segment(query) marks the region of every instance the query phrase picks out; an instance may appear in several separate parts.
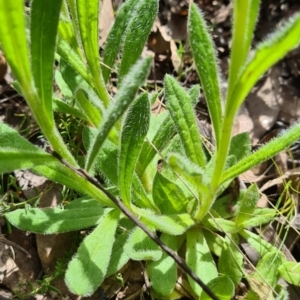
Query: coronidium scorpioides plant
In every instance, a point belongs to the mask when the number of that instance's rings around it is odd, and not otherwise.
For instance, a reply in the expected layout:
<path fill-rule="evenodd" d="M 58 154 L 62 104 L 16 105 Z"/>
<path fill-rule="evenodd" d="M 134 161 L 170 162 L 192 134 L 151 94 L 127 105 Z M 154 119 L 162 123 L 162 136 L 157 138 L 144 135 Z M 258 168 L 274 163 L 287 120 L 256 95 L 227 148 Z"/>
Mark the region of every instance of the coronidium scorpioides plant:
<path fill-rule="evenodd" d="M 31 232 L 47 234 L 93 228 L 80 245 L 76 254 L 69 263 L 64 279 L 71 292 L 82 296 L 91 295 L 106 277 L 114 274 L 131 259 L 145 261 L 154 297 L 158 299 L 171 299 L 181 297 L 176 288 L 178 265 L 188 274 L 182 284 L 195 299 L 231 299 L 241 280 L 247 280 L 249 288 L 245 299 L 260 299 L 263 285 L 266 299 L 287 299 L 287 289 L 277 283 L 280 277 L 293 284 L 299 284 L 299 266 L 286 260 L 279 250 L 248 229 L 261 225 L 275 218 L 276 211 L 268 208 L 259 209 L 255 205 L 260 196 L 256 185 L 241 190 L 230 211 L 226 208 L 231 197 L 224 192 L 234 178 L 278 153 L 300 138 L 300 124 L 296 124 L 279 136 L 252 153 L 248 133 L 231 136 L 235 116 L 240 106 L 260 76 L 300 42 L 300 13 L 294 16 L 250 52 L 251 43 L 260 5 L 258 0 L 233 0 L 232 44 L 227 95 L 224 102 L 221 96 L 219 74 L 214 47 L 203 16 L 195 4 L 190 4 L 188 20 L 189 41 L 211 118 L 215 142 L 214 151 L 207 149 L 197 126 L 194 110 L 199 94 L 199 85 L 185 91 L 171 75 L 166 75 L 164 85 L 167 110 L 154 117 L 149 108 L 158 95 L 139 91 L 149 73 L 152 58 L 139 58 L 158 11 L 158 0 L 127 0 L 120 9 L 105 44 L 103 55 L 99 58 L 98 43 L 98 26 L 99 0 L 35 0 L 31 1 L 29 17 L 25 13 L 23 0 L 0 0 L 0 43 L 16 79 L 14 86 L 24 96 L 41 131 L 48 141 L 51 149 L 47 152 L 33 145 L 4 123 L 0 123 L 0 172 L 4 173 L 19 169 L 28 169 L 77 191 L 80 197 L 64 207 L 42 209 L 30 207 L 9 212 L 4 215 L 12 225 Z M 84 148 L 79 154 L 72 153 L 61 137 L 54 118 L 54 112 L 69 114 L 81 120 L 85 125 L 82 135 Z M 242 237 L 259 253 L 259 261 L 251 275 L 243 269 L 244 258 L 238 247 Z M 122 54 L 118 70 L 118 91 L 112 98 L 107 87 L 112 68 L 120 50 Z M 53 92 L 53 79 L 61 90 L 62 98 L 57 98 Z M 102 178 L 102 185 L 95 178 L 96 174 Z M 54 70 L 55 59 L 60 65 Z M 161 167 L 157 168 L 158 161 L 162 161 Z"/>

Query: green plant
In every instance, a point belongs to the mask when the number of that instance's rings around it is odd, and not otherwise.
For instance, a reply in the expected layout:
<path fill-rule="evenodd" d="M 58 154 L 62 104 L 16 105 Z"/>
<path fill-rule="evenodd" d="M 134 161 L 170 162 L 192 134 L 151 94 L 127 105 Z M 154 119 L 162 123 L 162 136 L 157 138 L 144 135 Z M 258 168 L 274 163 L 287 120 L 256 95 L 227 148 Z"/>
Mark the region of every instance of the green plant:
<path fill-rule="evenodd" d="M 266 296 L 284 299 L 288 292 L 276 283 L 281 276 L 290 282 L 299 284 L 293 269 L 298 266 L 285 260 L 280 251 L 246 228 L 259 226 L 273 219 L 277 211 L 255 208 L 260 194 L 255 184 L 241 191 L 231 210 L 226 209 L 231 195 L 223 193 L 235 177 L 286 148 L 300 137 L 300 125 L 296 124 L 279 137 L 250 154 L 250 137 L 245 133 L 232 137 L 231 133 L 235 116 L 241 104 L 260 76 L 300 42 L 300 14 L 296 15 L 249 54 L 249 51 L 260 4 L 259 0 L 235 0 L 233 12 L 233 35 L 227 96 L 224 104 L 221 96 L 219 75 L 214 48 L 202 14 L 194 4 L 190 5 L 188 27 L 190 44 L 210 113 L 215 139 L 215 151 L 204 150 L 204 142 L 197 127 L 194 107 L 198 99 L 199 87 L 195 86 L 186 92 L 172 76 L 165 76 L 166 111 L 156 116 L 150 113 L 150 105 L 157 96 L 146 92 L 136 95 L 148 76 L 151 58 L 138 59 L 157 13 L 158 0 L 128 0 L 122 7 L 107 39 L 101 65 L 98 49 L 98 13 L 99 1 L 76 0 L 32 0 L 28 22 L 29 35 L 25 35 L 25 23 L 22 0 L 9 1 L 0 0 L 0 39 L 3 50 L 17 80 L 15 86 L 26 99 L 41 130 L 49 142 L 51 150 L 46 152 L 32 145 L 4 123 L 0 123 L 0 173 L 28 168 L 50 179 L 68 186 L 84 196 L 74 200 L 64 208 L 45 209 L 31 208 L 15 210 L 4 214 L 10 223 L 24 230 L 47 234 L 96 227 L 85 238 L 69 264 L 65 276 L 67 285 L 72 292 L 79 295 L 91 295 L 106 277 L 115 274 L 130 259 L 147 261 L 147 269 L 155 296 L 159 298 L 171 297 L 177 278 L 176 263 L 188 273 L 188 281 L 196 299 L 231 299 L 237 286 L 244 277 L 249 281 L 248 299 L 260 299 L 258 284 L 267 286 Z M 53 110 L 77 117 L 85 124 L 82 134 L 84 149 L 69 149 L 64 142 L 54 121 Z M 259 263 L 251 276 L 243 270 L 243 256 L 237 247 L 242 236 L 260 255 Z M 118 77 L 118 91 L 111 101 L 106 84 L 117 56 L 122 48 L 122 56 Z M 59 67 L 55 72 L 55 80 L 65 98 L 55 98 L 52 91 L 55 52 Z M 177 254 L 181 248 L 183 254 L 185 261 Z M 102 185 L 94 178 L 101 175 Z M 156 166 L 161 159 L 161 167 Z"/>

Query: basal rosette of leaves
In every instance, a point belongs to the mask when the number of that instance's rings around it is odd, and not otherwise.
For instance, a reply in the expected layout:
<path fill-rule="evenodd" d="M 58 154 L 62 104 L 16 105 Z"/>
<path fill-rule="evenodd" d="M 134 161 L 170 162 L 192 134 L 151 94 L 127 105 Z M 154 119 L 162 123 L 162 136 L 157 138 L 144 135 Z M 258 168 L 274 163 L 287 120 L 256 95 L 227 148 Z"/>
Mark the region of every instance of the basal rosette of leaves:
<path fill-rule="evenodd" d="M 250 52 L 252 38 L 258 16 L 260 0 L 233 0 L 232 44 L 226 100 L 221 97 L 220 78 L 214 46 L 203 15 L 194 3 L 190 4 L 188 20 L 189 41 L 211 118 L 215 141 L 214 151 L 205 148 L 204 138 L 199 133 L 194 110 L 199 94 L 199 85 L 186 90 L 170 75 L 165 75 L 164 88 L 167 110 L 158 115 L 151 114 L 150 107 L 158 95 L 139 91 L 150 71 L 151 57 L 139 59 L 158 10 L 158 0 L 129 0 L 121 7 L 105 44 L 103 56 L 99 56 L 98 42 L 99 0 L 32 0 L 29 17 L 25 15 L 23 0 L 0 0 L 0 43 L 16 79 L 15 87 L 24 96 L 40 129 L 53 149 L 47 152 L 34 146 L 6 124 L 0 122 L 0 172 L 4 173 L 19 169 L 28 169 L 75 190 L 82 196 L 63 208 L 34 208 L 18 209 L 5 214 L 6 219 L 14 226 L 31 232 L 49 234 L 89 228 L 94 228 L 84 239 L 68 266 L 65 279 L 70 291 L 81 296 L 92 295 L 106 277 L 114 274 L 131 259 L 145 261 L 154 296 L 158 299 L 173 299 L 181 296 L 175 287 L 179 274 L 177 264 L 188 274 L 183 284 L 195 299 L 231 299 L 242 278 L 249 281 L 248 299 L 260 299 L 254 282 L 268 287 L 268 299 L 286 299 L 287 291 L 276 283 L 280 277 L 293 284 L 300 284 L 296 265 L 287 261 L 280 251 L 247 229 L 269 222 L 277 215 L 275 210 L 255 207 L 259 197 L 258 188 L 254 185 L 242 190 L 229 211 L 230 196 L 223 193 L 234 178 L 278 153 L 300 138 L 300 124 L 296 124 L 278 137 L 251 153 L 249 136 L 246 132 L 233 137 L 231 133 L 237 110 L 260 76 L 300 43 L 300 13 L 294 16 Z M 69 114 L 86 122 L 82 135 L 85 155 L 79 156 L 72 153 L 62 139 L 54 119 L 54 112 Z M 242 237 L 259 253 L 260 260 L 253 274 L 249 275 L 243 269 L 244 258 L 238 246 Z M 113 97 L 108 93 L 107 84 L 118 53 L 122 53 L 118 74 L 118 91 Z M 57 99 L 52 92 L 54 79 L 64 98 Z M 97 182 L 95 175 L 101 176 L 104 184 Z M 60 64 L 54 73 L 54 60 Z M 162 161 L 162 168 L 157 167 L 158 161 Z"/>

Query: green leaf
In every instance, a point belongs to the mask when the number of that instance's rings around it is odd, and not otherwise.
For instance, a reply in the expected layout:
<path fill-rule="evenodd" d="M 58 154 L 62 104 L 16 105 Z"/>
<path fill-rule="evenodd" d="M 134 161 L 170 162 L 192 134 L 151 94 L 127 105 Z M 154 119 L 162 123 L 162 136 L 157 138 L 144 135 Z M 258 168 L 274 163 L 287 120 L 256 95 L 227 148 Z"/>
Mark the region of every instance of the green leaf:
<path fill-rule="evenodd" d="M 214 260 L 212 256 L 209 248 L 204 236 L 202 230 L 194 227 L 187 231 L 186 248 L 187 246 L 186 255 L 186 263 L 199 278 L 206 284 L 213 279 L 218 278 L 218 272 Z M 202 292 L 202 288 L 188 276 L 188 280 L 194 292 L 199 296 L 200 296 Z"/>
<path fill-rule="evenodd" d="M 54 69 L 54 57 L 59 16 L 60 11 L 62 4 L 62 0 L 55 1 L 49 0 L 40 1 L 38 0 L 33 0 L 31 6 L 30 30 L 31 38 L 30 48 L 31 56 L 31 69 L 37 91 L 41 102 L 40 104 L 43 108 L 44 116 L 49 123 L 52 118 L 52 89 Z"/>
<path fill-rule="evenodd" d="M 139 174 L 143 174 L 145 170 L 157 153 L 157 150 L 161 151 L 175 133 L 176 129 L 175 125 L 168 112 L 157 115 L 159 116 L 151 116 L 150 127 L 149 131 L 153 129 L 153 127 L 159 125 L 155 134 L 150 143 L 146 141 L 143 146 L 140 154 L 139 165 Z M 149 140 L 151 136 L 147 136 Z"/>
<path fill-rule="evenodd" d="M 260 77 L 263 74 L 273 65 L 278 61 L 284 57 L 287 53 L 298 45 L 300 41 L 300 14 L 297 14 L 291 18 L 274 33 L 268 37 L 265 41 L 258 45 L 254 53 L 247 63 L 243 70 L 235 87 L 230 96 L 235 101 L 227 101 L 227 114 L 234 114 L 242 103 L 249 92 Z"/>
<path fill-rule="evenodd" d="M 272 251 L 265 254 L 259 261 L 255 269 L 255 271 L 252 275 L 251 278 L 255 278 L 261 282 L 269 284 L 273 288 L 277 282 L 279 278 L 278 268 L 282 265 L 283 259 L 283 254 L 281 254 L 279 250 L 275 250 L 277 251 Z"/>
<path fill-rule="evenodd" d="M 81 119 L 84 120 L 88 121 L 86 116 L 77 108 L 73 106 L 72 106 L 65 102 L 57 98 L 53 98 L 53 110 L 57 112 L 68 114 L 72 115 Z"/>
<path fill-rule="evenodd" d="M 70 291 L 75 294 L 82 296 L 88 296 L 93 294 L 103 281 L 108 267 L 115 237 L 115 233 L 117 226 L 120 213 L 119 210 L 113 210 L 105 216 L 97 227 L 84 239 L 79 248 L 77 254 L 73 257 L 68 266 L 65 276 L 65 281 Z"/>
<path fill-rule="evenodd" d="M 148 208 L 155 212 L 159 213 L 159 210 L 154 203 L 150 196 L 150 195 L 147 194 L 143 185 L 137 175 L 136 174 L 133 178 L 132 187 L 132 202 L 133 204 L 143 208 Z"/>
<path fill-rule="evenodd" d="M 132 17 L 132 13 L 135 9 L 135 7 L 139 0 L 127 0 L 121 7 L 116 18 L 113 26 L 110 31 L 108 36 L 104 48 L 103 61 L 102 72 L 105 83 L 107 81 L 111 72 L 111 69 L 117 57 L 118 52 L 120 51 L 125 31 L 127 27 L 129 21 Z"/>
<path fill-rule="evenodd" d="M 158 172 L 157 172 L 155 176 L 153 181 L 152 194 L 153 200 L 156 205 L 160 210 L 161 214 L 168 214 L 166 215 L 174 214 L 182 212 L 186 212 L 186 206 L 188 202 L 183 192 L 179 186 L 173 182 L 172 182 Z"/>
<path fill-rule="evenodd" d="M 131 259 L 136 260 L 151 260 L 155 261 L 159 260 L 162 256 L 162 252 L 158 245 L 153 241 L 150 238 L 143 230 L 138 227 L 131 233 L 124 247 L 124 250 Z"/>
<path fill-rule="evenodd" d="M 171 294 L 175 287 L 176 282 L 177 278 L 177 267 L 175 262 L 167 253 L 163 252 L 161 259 L 157 261 L 151 261 L 147 263 L 147 270 L 153 289 L 157 292 L 162 295 L 167 295 Z M 181 244 L 178 238 L 174 236 L 166 234 L 162 234 L 160 238 L 163 243 L 171 249 L 177 252 Z"/>
<path fill-rule="evenodd" d="M 44 208 L 46 209 L 35 208 L 19 209 L 5 214 L 6 218 L 12 225 L 25 231 L 28 231 L 36 233 L 49 234 L 67 232 L 88 228 L 94 226 L 100 222 L 104 215 L 108 213 L 111 209 L 104 209 L 98 201 L 98 205 L 93 207 L 85 207 L 83 206 L 69 209 L 69 208 L 64 209 L 60 208 Z"/>
<path fill-rule="evenodd" d="M 206 160 L 201 144 L 200 134 L 197 126 L 196 119 L 190 99 L 190 98 L 186 92 L 171 75 L 165 75 L 165 93 L 167 101 L 166 105 L 177 128 L 179 134 L 187 156 L 192 162 L 201 167 L 205 167 Z"/>
<path fill-rule="evenodd" d="M 231 140 L 230 144 L 229 155 L 233 155 L 236 157 L 236 161 L 238 161 L 249 155 L 251 150 L 251 141 L 248 133 L 246 132 L 245 132 L 234 136 Z"/>
<path fill-rule="evenodd" d="M 189 39 L 197 71 L 199 75 L 211 118 L 216 140 L 216 144 L 218 148 L 220 140 L 222 121 L 222 106 L 220 85 L 219 72 L 216 60 L 216 53 L 211 36 L 208 31 L 206 23 L 202 14 L 194 2 L 190 7 L 189 11 L 188 26 Z"/>
<path fill-rule="evenodd" d="M 189 214 L 182 214 L 166 216 L 167 215 L 157 215 L 152 212 L 148 210 L 139 209 L 138 212 L 142 214 L 141 220 L 158 230 L 172 235 L 179 235 L 184 233 L 189 228 L 195 224 L 193 220 Z M 137 208 L 134 209 L 137 210 Z"/>
<path fill-rule="evenodd" d="M 256 208 L 253 212 L 251 218 L 250 218 L 246 220 L 242 223 L 242 227 L 247 228 L 260 226 L 262 225 L 270 222 L 273 221 L 276 215 L 277 214 L 275 209 L 263 208 Z"/>
<path fill-rule="evenodd" d="M 270 252 L 279 251 L 276 247 L 273 246 L 269 243 L 265 241 L 262 237 L 247 230 L 242 229 L 239 233 L 254 249 L 258 252 L 261 257 Z"/>
<path fill-rule="evenodd" d="M 37 151 L 17 150 L 13 149 L 4 147 L 0 147 L 0 173 L 6 173 L 11 172 L 18 169 L 28 169 L 40 165 L 48 164 L 49 165 L 54 164 L 58 161 L 53 156 L 38 149 L 35 150 Z"/>
<path fill-rule="evenodd" d="M 122 127 L 121 137 L 121 141 L 119 159 L 119 181 L 120 195 L 125 204 L 130 205 L 131 191 L 131 187 L 133 179 L 135 169 L 141 148 L 143 144 L 145 138 L 149 127 L 150 113 L 150 105 L 147 92 L 142 94 L 142 95 L 138 97 L 130 107 L 125 120 Z"/>
<path fill-rule="evenodd" d="M 148 36 L 150 32 L 157 14 L 158 8 L 158 0 L 140 0 L 137 5 L 135 9 L 131 18 L 127 27 L 122 56 L 118 80 L 119 87 L 125 77 L 128 73 L 132 66 L 136 64 L 141 54 Z"/>
<path fill-rule="evenodd" d="M 296 124 L 292 126 L 277 137 L 272 140 L 268 143 L 262 146 L 256 151 L 250 155 L 241 160 L 231 167 L 225 171 L 222 176 L 221 182 L 234 178 L 255 166 L 268 159 L 274 156 L 281 151 L 287 148 L 291 145 L 296 141 L 300 139 L 300 124 L 296 122 Z"/>
<path fill-rule="evenodd" d="M 50 166 L 41 165 L 33 168 L 33 171 L 53 181 L 60 183 L 69 187 L 83 194 L 88 195 L 93 198 L 97 199 L 101 203 L 109 207 L 114 206 L 112 202 L 103 192 L 81 176 L 76 173 L 59 162 L 57 160 L 57 163 Z"/>
<path fill-rule="evenodd" d="M 256 184 L 252 184 L 247 190 L 245 194 L 243 196 L 238 202 L 236 210 L 236 215 L 235 222 L 238 227 L 240 227 L 242 223 L 248 220 L 252 215 L 258 201 L 260 197 L 260 194 Z"/>
<path fill-rule="evenodd" d="M 225 239 L 218 234 L 209 230 L 203 230 L 204 235 L 207 243 L 212 253 L 218 256 L 220 256 L 223 248 L 223 244 L 225 243 Z"/>
<path fill-rule="evenodd" d="M 129 260 L 129 257 L 125 251 L 124 252 L 124 247 L 129 235 L 129 232 L 125 232 L 123 233 L 117 237 L 114 243 L 112 251 L 109 265 L 106 273 L 106 277 L 108 277 L 114 274 L 120 270 Z"/>
<path fill-rule="evenodd" d="M 98 44 L 99 36 L 98 30 L 99 26 L 98 22 L 99 16 L 99 4 L 100 0 L 77 0 L 77 14 L 82 44 L 84 49 L 85 55 L 90 72 L 92 76 L 95 87 L 98 95 L 103 102 L 105 107 L 109 106 L 110 100 L 109 95 L 104 82 L 101 71 L 100 64 L 99 48 Z"/>
<path fill-rule="evenodd" d="M 235 287 L 239 284 L 243 276 L 243 265 L 244 259 L 240 249 L 238 248 L 239 242 L 238 236 L 233 233 L 230 237 L 226 236 L 226 241 L 223 245 L 223 247 L 218 263 L 218 270 L 220 274 L 228 276 L 233 282 Z"/>
<path fill-rule="evenodd" d="M 101 147 L 105 140 L 111 129 L 126 110 L 130 104 L 134 99 L 135 94 L 137 93 L 138 89 L 143 83 L 146 79 L 150 70 L 151 58 L 147 57 L 136 64 L 131 70 L 128 75 L 124 79 L 122 84 L 112 103 L 109 107 L 99 128 L 97 135 L 92 144 L 88 152 L 85 169 L 89 170 L 93 165 Z"/>
<path fill-rule="evenodd" d="M 291 284 L 296 286 L 300 286 L 300 264 L 296 262 L 289 261 L 282 264 L 282 265 L 278 267 L 278 271 L 279 271 L 281 277 L 286 281 Z"/>
<path fill-rule="evenodd" d="M 26 38 L 25 29 L 25 17 L 23 13 L 23 9 L 24 5 L 23 0 L 10 1 L 0 0 L 0 18 L 1 22 L 0 31 L 0 42 L 6 58 L 12 70 L 14 75 L 19 82 L 23 90 L 26 86 L 29 92 L 32 87 L 32 79 L 30 70 L 29 57 Z"/>
<path fill-rule="evenodd" d="M 96 160 L 95 165 L 95 172 L 100 172 L 112 183 L 117 186 L 118 184 L 118 148 L 113 143 L 108 140 L 106 140 L 101 148 Z M 83 127 L 83 142 L 86 149 L 89 149 L 90 146 L 97 133 L 96 129 L 89 127 Z"/>
<path fill-rule="evenodd" d="M 0 173 L 4 173 L 13 171 L 17 169 L 26 169 L 31 168 L 38 165 L 51 164 L 56 164 L 58 160 L 51 155 L 36 147 L 19 135 L 19 133 L 10 127 L 0 121 Z"/>
<path fill-rule="evenodd" d="M 95 127 L 99 126 L 101 119 L 102 118 L 99 110 L 94 106 L 91 103 L 88 99 L 86 92 L 82 89 L 79 88 L 76 93 L 75 97 L 78 105 L 84 113 L 91 124 L 95 126 Z"/>
<path fill-rule="evenodd" d="M 204 223 L 205 221 L 205 226 L 214 230 L 227 233 L 235 233 L 239 232 L 240 228 L 232 221 L 223 219 L 224 218 L 209 218 L 207 221 L 203 220 Z"/>
<path fill-rule="evenodd" d="M 246 61 L 251 45 L 253 34 L 258 17 L 259 10 L 260 4 L 260 0 L 238 0 L 234 2 L 233 16 L 232 31 L 232 42 L 230 59 L 229 72 L 229 76 L 228 93 L 227 98 L 230 99 L 230 95 L 238 80 L 242 68 Z"/>
<path fill-rule="evenodd" d="M 176 153 L 172 153 L 167 157 L 167 162 L 170 167 L 174 171 L 180 176 L 185 179 L 195 187 L 200 194 L 208 192 L 208 188 L 202 183 L 208 180 L 205 173 L 203 169 L 197 165 L 191 162 L 188 158 Z"/>
<path fill-rule="evenodd" d="M 209 282 L 208 281 L 207 287 L 212 291 L 213 291 L 216 297 L 221 300 L 228 300 L 232 299 L 235 293 L 235 289 L 234 285 L 232 281 L 229 277 L 225 276 L 220 276 L 216 278 L 215 278 Z M 210 300 L 211 298 L 204 291 L 200 298 L 200 300 Z"/>

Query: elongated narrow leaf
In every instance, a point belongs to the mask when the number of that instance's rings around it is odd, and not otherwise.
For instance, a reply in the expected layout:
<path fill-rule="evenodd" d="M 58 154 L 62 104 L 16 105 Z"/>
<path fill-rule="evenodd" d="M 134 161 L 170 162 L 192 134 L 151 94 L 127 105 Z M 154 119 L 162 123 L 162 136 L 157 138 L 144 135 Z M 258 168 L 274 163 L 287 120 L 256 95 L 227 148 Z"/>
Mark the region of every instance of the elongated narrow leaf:
<path fill-rule="evenodd" d="M 115 237 L 115 233 L 117 226 L 120 213 L 118 210 L 113 210 L 105 216 L 96 229 L 85 238 L 81 244 L 76 255 L 72 259 L 68 266 L 65 277 L 66 283 L 71 292 L 77 295 L 84 296 L 88 296 L 93 294 L 103 281 L 108 267 Z"/>
<path fill-rule="evenodd" d="M 89 170 L 93 165 L 101 147 L 105 140 L 111 129 L 118 120 L 123 114 L 134 99 L 135 94 L 137 93 L 138 89 L 143 83 L 146 79 L 150 70 L 151 58 L 147 57 L 137 63 L 123 81 L 123 82 L 113 102 L 108 109 L 101 124 L 99 128 L 98 133 L 89 150 L 86 162 L 86 169 Z"/>
<path fill-rule="evenodd" d="M 104 48 L 103 61 L 102 72 L 105 83 L 107 81 L 111 72 L 111 69 L 117 57 L 117 55 L 121 48 L 123 37 L 129 21 L 132 16 L 132 13 L 135 9 L 135 7 L 139 0 L 127 0 L 121 7 L 116 18 L 113 26 L 109 33 Z"/>
<path fill-rule="evenodd" d="M 22 89 L 26 88 L 31 89 L 33 85 L 31 76 L 29 59 L 29 55 L 27 45 L 25 30 L 25 17 L 23 12 L 24 6 L 24 0 L 18 0 L 12 1 L 0 0 L 0 18 L 1 22 L 0 31 L 0 42 L 6 58 L 12 70 L 14 75 L 21 85 Z"/>
<path fill-rule="evenodd" d="M 99 126 L 101 119 L 101 115 L 99 110 L 88 101 L 86 93 L 82 89 L 78 89 L 75 97 L 78 104 L 88 119 L 90 123 L 96 127 Z"/>
<path fill-rule="evenodd" d="M 38 93 L 45 116 L 48 120 L 52 118 L 52 91 L 54 63 L 54 56 L 56 40 L 60 9 L 62 4 L 62 0 L 55 1 L 49 0 L 41 1 L 37 0 L 33 0 L 31 7 L 30 29 L 31 37 L 31 67 L 36 89 Z"/>
<path fill-rule="evenodd" d="M 53 157 L 53 156 L 38 149 L 36 151 L 20 150 L 13 150 L 10 148 L 0 147 L 0 173 L 4 173 L 11 172 L 18 169 L 27 169 L 32 168 L 39 165 L 49 164 L 49 165 L 57 163 L 57 159 Z"/>
<path fill-rule="evenodd" d="M 152 194 L 153 200 L 156 205 L 160 210 L 161 214 L 168 214 L 166 215 L 181 213 L 186 212 L 186 208 L 188 201 L 180 187 L 176 184 L 172 182 L 158 172 L 157 172 L 154 179 L 153 183 Z"/>
<path fill-rule="evenodd" d="M 43 209 L 37 208 L 20 209 L 10 212 L 5 215 L 7 219 L 12 225 L 25 231 L 28 231 L 36 233 L 47 234 L 59 233 L 73 231 L 88 228 L 97 225 L 105 214 L 109 212 L 112 209 L 105 209 L 100 205 L 93 207 L 83 207 L 70 209 L 52 208 L 47 208 Z"/>
<path fill-rule="evenodd" d="M 300 139 L 300 124 L 297 123 L 285 131 L 278 137 L 272 140 L 268 143 L 264 145 L 250 155 L 241 160 L 231 167 L 224 172 L 222 177 L 221 182 L 225 182 L 225 181 L 233 178 L 241 174 L 264 161 L 272 157 L 281 151 L 287 148 L 296 141 Z"/>
<path fill-rule="evenodd" d="M 220 274 L 228 276 L 232 281 L 236 287 L 240 282 L 242 278 L 243 274 L 243 261 L 244 263 L 243 255 L 238 247 L 239 243 L 239 239 L 237 235 L 231 234 L 225 238 L 225 244 L 224 242 L 223 247 L 218 263 L 218 270 Z M 230 240 L 229 238 L 230 235 Z"/>
<path fill-rule="evenodd" d="M 273 221 L 276 216 L 277 213 L 275 209 L 265 208 L 256 208 L 253 212 L 251 218 L 248 219 L 242 223 L 242 227 L 247 228 L 253 227 L 257 227 L 262 226 L 262 225 Z"/>
<path fill-rule="evenodd" d="M 204 283 L 208 283 L 209 281 L 218 277 L 218 272 L 215 263 L 208 246 L 204 236 L 202 230 L 197 228 L 191 228 L 187 233 L 187 237 L 186 244 L 187 242 L 186 259 L 186 263 L 192 270 Z M 194 292 L 199 296 L 200 296 L 202 292 L 202 288 L 198 285 L 189 277 L 188 278 L 189 282 Z"/>
<path fill-rule="evenodd" d="M 231 50 L 229 70 L 229 79 L 228 94 L 227 96 L 230 100 L 230 95 L 236 83 L 241 72 L 241 70 L 246 61 L 250 48 L 254 30 L 258 18 L 258 14 L 260 5 L 260 0 L 238 0 L 234 1 L 232 30 L 233 34 Z"/>
<path fill-rule="evenodd" d="M 51 155 L 36 147 L 19 135 L 19 133 L 10 127 L 0 121 L 0 173 L 10 172 L 19 169 L 26 169 L 31 168 L 38 165 L 49 164 L 57 163 L 57 159 Z"/>
<path fill-rule="evenodd" d="M 157 116 L 151 115 L 149 133 L 155 127 L 153 136 L 147 135 L 148 139 L 151 139 L 151 142 L 145 142 L 142 149 L 140 154 L 139 167 L 139 174 L 143 174 L 143 173 L 149 164 L 153 159 L 157 153 L 157 149 L 160 152 L 170 140 L 172 136 L 176 133 L 176 127 L 173 120 L 168 112 L 164 112 Z M 198 101 L 199 93 L 200 93 L 200 89 L 199 85 L 194 85 L 188 92 L 192 106 L 195 107 Z"/>
<path fill-rule="evenodd" d="M 132 16 L 127 28 L 123 51 L 121 64 L 119 74 L 119 80 L 118 85 L 120 85 L 127 74 L 132 67 L 138 60 L 141 54 L 148 36 L 150 32 L 157 14 L 158 8 L 158 0 L 139 0 L 138 4 L 135 9 Z"/>
<path fill-rule="evenodd" d="M 100 0 L 77 0 L 77 14 L 82 44 L 85 52 L 86 60 L 93 78 L 93 79 L 97 93 L 104 104 L 107 107 L 110 101 L 108 93 L 106 89 L 104 81 L 102 75 L 100 65 L 100 59 L 98 47 L 99 34 L 98 32 L 99 4 Z"/>
<path fill-rule="evenodd" d="M 219 146 L 221 132 L 222 118 L 222 108 L 219 72 L 216 60 L 216 53 L 211 36 L 209 33 L 203 16 L 195 4 L 191 4 L 189 12 L 188 25 L 189 39 L 196 67 L 201 80 L 202 86 L 212 121 L 216 140 L 216 145 Z"/>
<path fill-rule="evenodd" d="M 161 295 L 169 295 L 174 290 L 177 278 L 177 267 L 175 262 L 170 256 L 163 252 L 162 257 L 159 261 L 151 261 L 147 263 L 147 270 L 153 289 Z M 172 236 L 173 235 L 162 234 L 160 238 L 162 242 L 166 244 L 169 248 L 177 252 L 180 246 L 178 237 Z"/>
<path fill-rule="evenodd" d="M 184 90 L 172 76 L 166 75 L 165 78 L 165 90 L 167 102 L 167 107 L 169 110 L 173 120 L 176 126 L 186 153 L 186 154 L 192 162 L 201 167 L 205 166 L 206 159 L 202 148 L 201 147 L 201 143 L 200 134 L 197 125 L 196 121 L 196 117 L 189 97 L 185 90 Z"/>
<path fill-rule="evenodd" d="M 95 163 L 95 172 L 99 172 L 103 175 L 112 183 L 117 186 L 119 181 L 118 180 L 118 148 L 112 143 L 108 140 L 106 140 L 103 145 L 103 146 L 100 150 Z M 90 146 L 97 133 L 96 129 L 89 127 L 84 127 L 83 132 L 83 142 L 86 149 L 89 149 Z"/>
<path fill-rule="evenodd" d="M 121 135 L 121 146 L 119 158 L 119 181 L 120 195 L 125 204 L 130 205 L 131 189 L 131 185 L 133 180 L 134 172 L 138 157 L 146 135 L 149 127 L 150 113 L 150 105 L 147 92 L 142 94 L 142 95 L 138 97 L 130 107 L 123 125 Z"/>
<path fill-rule="evenodd" d="M 235 113 L 251 89 L 260 77 L 262 75 L 273 65 L 278 61 L 284 57 L 287 53 L 298 45 L 300 41 L 300 14 L 297 14 L 282 26 L 266 40 L 260 44 L 259 44 L 252 57 L 248 62 L 239 78 L 239 79 L 232 93 L 231 98 L 234 100 L 228 99 L 230 106 L 226 107 L 228 114 Z"/>
<path fill-rule="evenodd" d="M 70 169 L 66 167 L 59 162 L 55 163 L 57 164 L 52 164 L 48 166 L 42 165 L 34 167 L 33 171 L 39 174 L 56 182 L 60 183 L 69 187 L 83 194 L 88 195 L 96 199 L 101 203 L 109 207 L 113 206 L 113 204 L 109 198 L 99 189 L 92 184 L 87 180 Z"/>
<path fill-rule="evenodd" d="M 124 247 L 124 250 L 131 259 L 136 260 L 151 260 L 155 261 L 159 260 L 162 256 L 162 251 L 155 242 L 151 240 L 148 235 L 146 235 L 142 229 L 138 228 L 136 228 L 130 235 Z"/>
<path fill-rule="evenodd" d="M 253 212 L 260 197 L 259 191 L 256 185 L 254 184 L 248 188 L 246 193 L 244 194 L 242 199 L 238 202 L 236 210 L 236 215 L 235 222 L 237 226 L 241 226 L 242 223 L 250 218 Z"/>
<path fill-rule="evenodd" d="M 71 106 L 67 103 L 57 98 L 53 98 L 53 109 L 54 111 L 72 115 L 86 121 L 89 121 L 84 113 L 83 113 L 77 108 L 73 106 Z"/>

